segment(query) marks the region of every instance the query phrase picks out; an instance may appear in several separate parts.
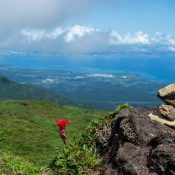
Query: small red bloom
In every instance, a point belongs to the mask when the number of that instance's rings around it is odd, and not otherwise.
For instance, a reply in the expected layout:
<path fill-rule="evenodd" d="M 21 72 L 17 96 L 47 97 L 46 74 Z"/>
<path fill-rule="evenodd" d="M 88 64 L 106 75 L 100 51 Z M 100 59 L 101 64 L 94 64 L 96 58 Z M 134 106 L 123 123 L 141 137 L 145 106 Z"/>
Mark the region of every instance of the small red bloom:
<path fill-rule="evenodd" d="M 57 121 L 56 120 L 56 125 L 60 127 L 61 131 L 63 129 L 65 129 L 65 127 L 72 121 L 69 120 L 61 119 Z"/>
<path fill-rule="evenodd" d="M 65 132 L 65 127 L 72 121 L 69 120 L 61 119 L 57 121 L 56 120 L 56 125 L 59 126 L 60 131 L 59 129 L 60 136 L 63 140 L 63 141 L 66 145 L 66 137 L 67 139 Z"/>

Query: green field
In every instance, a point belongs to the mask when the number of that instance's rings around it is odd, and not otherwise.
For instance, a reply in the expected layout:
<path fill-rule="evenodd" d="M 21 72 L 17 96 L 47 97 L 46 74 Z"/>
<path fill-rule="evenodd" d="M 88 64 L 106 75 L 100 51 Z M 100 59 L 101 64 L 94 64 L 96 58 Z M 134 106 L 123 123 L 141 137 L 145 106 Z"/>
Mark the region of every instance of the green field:
<path fill-rule="evenodd" d="M 69 106 L 59 106 L 53 103 L 42 101 L 21 101 L 7 100 L 0 102 L 0 150 L 11 151 L 14 155 L 18 155 L 31 162 L 35 163 L 35 165 L 40 166 L 48 165 L 48 163 L 53 159 L 57 146 L 63 145 L 62 141 L 59 137 L 58 131 L 58 127 L 54 124 L 57 119 L 63 118 L 72 120 L 72 122 L 67 129 L 68 140 L 73 140 L 79 138 L 89 122 L 93 119 L 102 118 L 106 115 L 106 112 L 87 109 Z"/>

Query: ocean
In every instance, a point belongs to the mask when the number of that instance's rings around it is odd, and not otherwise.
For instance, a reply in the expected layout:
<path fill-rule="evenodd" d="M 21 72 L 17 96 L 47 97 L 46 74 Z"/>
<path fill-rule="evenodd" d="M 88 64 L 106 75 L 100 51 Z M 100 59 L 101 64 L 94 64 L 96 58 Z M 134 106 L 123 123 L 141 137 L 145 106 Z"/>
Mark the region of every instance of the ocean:
<path fill-rule="evenodd" d="M 171 54 L 167 53 L 154 55 L 155 54 L 129 54 L 125 55 L 119 54 L 110 55 L 106 54 L 97 55 L 93 54 L 83 55 L 65 55 L 43 54 L 28 54 L 24 54 L 0 55 L 0 64 L 10 65 L 17 68 L 28 69 L 43 69 L 62 70 L 75 72 L 88 73 L 115 73 L 119 72 L 124 73 L 135 73 L 140 74 L 146 78 L 153 80 L 161 81 L 170 83 L 175 82 L 175 54 Z"/>

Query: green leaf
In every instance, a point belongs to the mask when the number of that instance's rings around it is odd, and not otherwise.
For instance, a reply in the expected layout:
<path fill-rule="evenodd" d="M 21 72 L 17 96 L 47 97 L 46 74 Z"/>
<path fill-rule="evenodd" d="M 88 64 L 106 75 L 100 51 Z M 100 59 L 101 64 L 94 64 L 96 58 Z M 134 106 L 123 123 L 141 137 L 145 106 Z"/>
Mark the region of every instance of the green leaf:
<path fill-rule="evenodd" d="M 86 150 L 87 146 L 86 144 L 83 144 L 82 147 L 84 151 Z"/>

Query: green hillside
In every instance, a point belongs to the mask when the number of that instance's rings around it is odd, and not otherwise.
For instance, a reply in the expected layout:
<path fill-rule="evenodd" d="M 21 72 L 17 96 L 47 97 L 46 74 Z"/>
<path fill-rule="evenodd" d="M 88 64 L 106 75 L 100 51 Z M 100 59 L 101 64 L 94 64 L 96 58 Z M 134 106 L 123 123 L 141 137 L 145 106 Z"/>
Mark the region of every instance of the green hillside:
<path fill-rule="evenodd" d="M 62 141 L 59 137 L 58 133 L 58 129 L 54 122 L 58 119 L 63 118 L 72 120 L 72 122 L 67 129 L 69 140 L 73 140 L 80 137 L 80 136 L 87 125 L 92 119 L 102 118 L 107 114 L 103 111 L 89 110 L 82 108 L 75 107 L 69 106 L 59 106 L 53 103 L 42 101 L 22 101 L 7 100 L 3 101 L 0 101 L 0 151 L 9 151 L 16 155 L 22 156 L 23 158 L 32 162 L 39 166 L 47 165 L 53 158 L 55 154 L 57 147 L 63 145 Z"/>
<path fill-rule="evenodd" d="M 50 92 L 50 91 L 34 87 L 27 85 L 23 85 L 16 82 L 10 80 L 3 76 L 0 76 L 0 99 L 3 100 L 11 99 L 18 100 L 44 100 L 53 102 L 64 105 L 66 104 L 70 105 L 75 103 L 73 100 L 60 97 Z"/>
<path fill-rule="evenodd" d="M 83 107 L 88 107 L 86 104 L 79 100 L 75 99 L 67 98 L 57 95 L 56 94 L 44 89 L 36 87 L 34 87 L 30 85 L 25 85 L 12 81 L 5 77 L 0 75 L 0 100 L 6 100 L 10 99 L 17 100 L 43 100 L 53 102 L 62 105 L 67 105 Z"/>
<path fill-rule="evenodd" d="M 0 99 L 14 99 L 21 100 L 30 99 L 41 100 L 58 101 L 58 98 L 56 96 L 45 90 L 40 89 L 32 87 L 33 86 L 22 85 L 13 81 L 10 80 L 5 77 L 1 76 L 0 77 Z M 61 98 L 60 101 L 62 100 Z"/>

